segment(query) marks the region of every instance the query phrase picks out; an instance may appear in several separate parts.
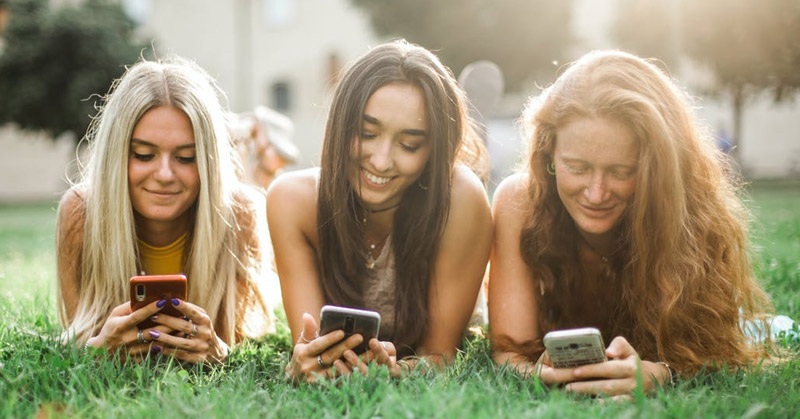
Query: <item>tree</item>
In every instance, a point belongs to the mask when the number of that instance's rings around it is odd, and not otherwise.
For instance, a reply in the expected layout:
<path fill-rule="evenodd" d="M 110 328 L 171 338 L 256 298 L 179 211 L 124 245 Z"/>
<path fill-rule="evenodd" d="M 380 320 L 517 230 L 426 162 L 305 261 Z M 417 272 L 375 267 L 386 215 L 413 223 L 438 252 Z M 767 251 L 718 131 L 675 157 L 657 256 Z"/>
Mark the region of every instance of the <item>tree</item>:
<path fill-rule="evenodd" d="M 657 11 L 665 3 L 654 0 L 626 0 L 621 3 L 618 27 L 627 29 L 618 29 L 615 33 L 619 41 L 639 52 L 658 53 L 658 49 L 644 41 L 648 39 L 679 39 L 678 51 L 712 70 L 716 82 L 706 89 L 706 93 L 724 96 L 730 99 L 733 116 L 733 146 L 738 145 L 742 131 L 742 116 L 748 101 L 765 92 L 771 93 L 776 103 L 791 97 L 800 85 L 800 3 L 796 0 L 767 0 L 756 2 L 745 0 L 720 0 L 684 1 L 671 3 L 669 16 L 676 16 L 680 25 L 663 26 L 664 14 Z M 739 148 L 734 147 L 732 153 L 738 161 Z M 630 36 L 633 34 L 646 34 L 641 36 Z"/>
<path fill-rule="evenodd" d="M 124 13 L 119 5 L 100 0 L 89 0 L 83 3 L 66 5 L 53 9 L 46 0 L 11 0 L 9 5 L 10 17 L 6 33 L 6 46 L 0 57 L 0 116 L 0 123 L 14 122 L 24 129 L 40 129 L 56 135 L 69 131 L 80 137 L 85 131 L 95 110 L 92 95 L 105 93 L 113 79 L 122 75 L 124 65 L 136 61 L 142 47 L 132 41 L 134 24 Z"/>
<path fill-rule="evenodd" d="M 489 60 L 495 62 L 503 70 L 507 87 L 518 88 L 532 76 L 544 73 L 548 76 L 554 75 L 554 64 L 563 61 L 567 47 L 572 41 L 569 26 L 571 1 L 530 0 L 408 0 L 398 1 L 376 0 L 350 0 L 356 5 L 367 11 L 370 16 L 372 25 L 379 35 L 400 36 L 434 51 L 444 63 L 457 73 L 469 63 L 478 60 Z"/>

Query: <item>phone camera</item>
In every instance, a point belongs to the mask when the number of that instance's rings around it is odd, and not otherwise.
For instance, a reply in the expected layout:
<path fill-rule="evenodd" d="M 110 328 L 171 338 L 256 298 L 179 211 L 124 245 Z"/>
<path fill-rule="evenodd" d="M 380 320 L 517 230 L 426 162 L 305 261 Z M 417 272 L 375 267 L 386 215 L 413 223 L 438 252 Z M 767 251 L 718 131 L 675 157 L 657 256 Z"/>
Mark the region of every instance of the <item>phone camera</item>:
<path fill-rule="evenodd" d="M 345 317 L 344 328 L 343 327 L 344 332 L 348 335 L 353 334 L 355 327 L 355 321 L 354 317 L 350 316 L 346 316 L 348 317 Z"/>
<path fill-rule="evenodd" d="M 144 301 L 146 296 L 146 290 L 145 285 L 141 284 L 137 284 L 139 285 L 136 285 L 136 299 L 139 301 Z"/>

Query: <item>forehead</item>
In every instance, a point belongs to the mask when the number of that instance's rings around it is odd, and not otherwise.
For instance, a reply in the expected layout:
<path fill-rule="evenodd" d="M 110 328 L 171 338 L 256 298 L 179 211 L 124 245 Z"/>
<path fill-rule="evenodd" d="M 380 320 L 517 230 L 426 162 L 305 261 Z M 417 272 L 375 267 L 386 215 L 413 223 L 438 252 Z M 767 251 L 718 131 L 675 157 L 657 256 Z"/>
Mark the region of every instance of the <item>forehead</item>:
<path fill-rule="evenodd" d="M 555 155 L 562 158 L 569 158 L 583 160 L 587 162 L 603 165 L 634 164 L 638 161 L 639 145 L 632 131 L 624 124 L 614 119 L 589 117 L 573 120 L 556 130 Z"/>
<path fill-rule="evenodd" d="M 382 125 L 394 125 L 405 128 L 427 129 L 428 119 L 424 94 L 420 88 L 410 83 L 394 82 L 382 86 L 374 91 L 367 100 L 363 113 L 367 116 L 377 119 Z"/>
<path fill-rule="evenodd" d="M 182 111 L 171 106 L 157 106 L 145 112 L 136 124 L 131 135 L 131 139 L 143 141 L 158 146 L 181 146 L 195 143 L 194 133 L 191 122 L 187 115 Z"/>

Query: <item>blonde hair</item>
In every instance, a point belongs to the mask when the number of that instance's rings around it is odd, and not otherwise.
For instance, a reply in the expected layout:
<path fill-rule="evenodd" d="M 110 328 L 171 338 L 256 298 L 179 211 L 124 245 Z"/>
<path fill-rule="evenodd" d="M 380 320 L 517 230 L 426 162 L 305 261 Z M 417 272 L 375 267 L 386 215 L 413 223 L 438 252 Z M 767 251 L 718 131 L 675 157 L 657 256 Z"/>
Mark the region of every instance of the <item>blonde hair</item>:
<path fill-rule="evenodd" d="M 622 249 L 612 266 L 622 293 L 614 330 L 625 335 L 644 358 L 664 360 L 687 372 L 715 364 L 744 365 L 765 355 L 764 348 L 751 345 L 739 322 L 762 319 L 771 309 L 770 301 L 752 275 L 747 242 L 747 212 L 737 195 L 738 183 L 727 168 L 728 162 L 714 146 L 711 136 L 695 122 L 690 98 L 653 63 L 617 50 L 589 53 L 569 67 L 555 83 L 528 104 L 523 119 L 528 125 L 531 140 L 528 165 L 530 214 L 522 231 L 520 249 L 526 262 L 536 274 L 542 290 L 540 312 L 569 312 L 570 297 L 553 289 L 566 290 L 585 276 L 577 259 L 575 228 L 556 191 L 555 180 L 545 169 L 552 160 L 558 129 L 579 118 L 602 118 L 618 121 L 630 129 L 640 145 L 636 186 L 630 207 L 620 222 L 618 241 Z M 542 331 L 552 329 L 557 321 L 540 314 Z"/>
<path fill-rule="evenodd" d="M 197 65 L 177 58 L 162 61 L 142 61 L 132 66 L 113 84 L 103 106 L 93 120 L 85 139 L 90 144 L 90 157 L 81 174 L 82 179 L 74 188 L 82 194 L 84 226 L 78 277 L 78 304 L 68 332 L 81 343 L 97 332 L 113 308 L 128 299 L 128 279 L 139 272 L 137 237 L 128 185 L 129 142 L 135 125 L 145 112 L 157 106 L 171 106 L 184 112 L 191 122 L 196 142 L 196 158 L 200 184 L 199 196 L 193 208 L 194 218 L 190 233 L 189 249 L 184 266 L 188 279 L 188 300 L 204 308 L 212 320 L 217 334 L 229 344 L 247 335 L 270 328 L 270 313 L 262 299 L 257 281 L 262 280 L 264 260 L 268 254 L 263 197 L 241 184 L 236 174 L 239 166 L 231 141 L 223 105 L 224 95 L 209 75 Z M 262 315 L 262 325 L 245 324 L 244 317 L 254 310 Z M 63 298 L 59 298 L 59 307 L 62 323 L 67 322 Z"/>

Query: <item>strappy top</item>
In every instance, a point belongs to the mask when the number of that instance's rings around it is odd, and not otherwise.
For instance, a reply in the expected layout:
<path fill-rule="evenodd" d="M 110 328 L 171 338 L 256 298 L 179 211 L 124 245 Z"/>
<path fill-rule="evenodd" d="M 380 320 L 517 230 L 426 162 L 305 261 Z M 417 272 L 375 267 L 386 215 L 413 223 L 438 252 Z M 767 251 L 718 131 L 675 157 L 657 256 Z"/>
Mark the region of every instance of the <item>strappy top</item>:
<path fill-rule="evenodd" d="M 391 238 L 391 233 L 385 241 L 384 245 L 375 261 L 375 267 L 367 272 L 370 274 L 364 279 L 363 301 L 366 309 L 379 312 L 381 316 L 380 335 L 379 333 L 380 340 L 385 340 L 386 337 L 393 335 L 395 324 L 396 286 L 396 282 L 395 259 L 392 251 Z"/>

